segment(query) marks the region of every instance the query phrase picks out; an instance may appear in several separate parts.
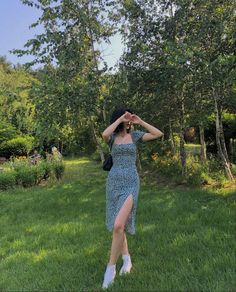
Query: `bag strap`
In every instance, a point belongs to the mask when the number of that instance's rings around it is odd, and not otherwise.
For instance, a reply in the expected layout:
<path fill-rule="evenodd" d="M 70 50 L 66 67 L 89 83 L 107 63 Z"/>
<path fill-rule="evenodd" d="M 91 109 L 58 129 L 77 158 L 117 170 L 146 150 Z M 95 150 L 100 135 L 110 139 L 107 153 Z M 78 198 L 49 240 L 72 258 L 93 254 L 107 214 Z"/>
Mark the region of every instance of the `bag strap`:
<path fill-rule="evenodd" d="M 110 150 L 111 151 L 114 140 L 114 133 L 112 133 L 111 138 L 109 142 L 109 146 Z"/>

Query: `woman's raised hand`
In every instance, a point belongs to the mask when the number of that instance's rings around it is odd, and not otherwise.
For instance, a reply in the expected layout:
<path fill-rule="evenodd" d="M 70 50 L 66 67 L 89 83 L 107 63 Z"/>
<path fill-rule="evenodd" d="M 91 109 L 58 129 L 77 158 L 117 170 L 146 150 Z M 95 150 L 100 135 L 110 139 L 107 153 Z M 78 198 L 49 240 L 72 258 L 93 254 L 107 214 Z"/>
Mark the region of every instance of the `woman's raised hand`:
<path fill-rule="evenodd" d="M 130 122 L 134 124 L 140 124 L 142 121 L 142 119 L 136 115 L 134 114 L 128 113 L 130 112 L 125 112 L 125 114 L 120 117 L 120 122 Z"/>
<path fill-rule="evenodd" d="M 131 122 L 134 124 L 140 124 L 142 120 L 141 118 L 134 114 L 132 114 L 131 117 Z"/>
<path fill-rule="evenodd" d="M 128 112 L 124 112 L 126 113 L 124 114 L 120 117 L 120 122 L 127 122 L 131 121 L 132 118 L 132 114 Z"/>

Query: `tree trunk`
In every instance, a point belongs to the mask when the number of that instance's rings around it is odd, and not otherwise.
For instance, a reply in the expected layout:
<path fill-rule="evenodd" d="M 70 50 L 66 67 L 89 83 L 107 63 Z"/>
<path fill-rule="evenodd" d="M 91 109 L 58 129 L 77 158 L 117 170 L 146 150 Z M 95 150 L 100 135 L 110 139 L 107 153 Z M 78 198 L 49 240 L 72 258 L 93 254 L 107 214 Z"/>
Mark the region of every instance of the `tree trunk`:
<path fill-rule="evenodd" d="M 185 177 L 187 173 L 186 160 L 186 154 L 184 146 L 185 141 L 184 139 L 185 121 L 185 116 L 184 99 L 184 85 L 182 90 L 181 97 L 181 101 L 180 118 L 180 154 L 182 169 L 182 176 L 184 176 Z"/>
<path fill-rule="evenodd" d="M 100 84 L 99 73 L 98 62 L 95 51 L 94 43 L 94 39 L 91 27 L 90 19 L 89 17 L 88 27 L 88 31 L 89 33 L 91 50 L 93 55 L 93 59 L 96 69 L 96 74 L 94 79 L 95 83 L 95 86 L 97 86 L 98 92 L 98 96 L 100 93 Z M 100 154 L 101 161 L 103 164 L 104 160 L 105 160 L 103 151 L 98 141 L 96 134 L 96 133 L 93 122 L 92 125 L 93 133 L 97 148 Z M 87 3 L 87 12 L 90 18 L 90 7 L 91 1 L 89 0 Z M 104 122 L 106 118 L 105 114 L 105 110 L 103 107 L 103 116 Z"/>
<path fill-rule="evenodd" d="M 228 156 L 228 152 L 226 146 L 225 140 L 223 127 L 222 120 L 222 112 L 220 108 L 218 112 L 219 114 L 219 126 L 220 136 L 220 140 L 222 148 L 222 150 L 227 162 L 231 168 L 231 166 L 230 161 Z"/>
<path fill-rule="evenodd" d="M 182 175 L 185 177 L 187 173 L 186 162 L 186 154 L 184 146 L 184 130 L 181 126 L 180 135 L 180 154 L 182 169 Z"/>
<path fill-rule="evenodd" d="M 204 134 L 204 128 L 202 124 L 202 122 L 199 126 L 200 137 L 201 151 L 200 157 L 202 162 L 205 162 L 207 158 L 206 153 L 206 146 Z"/>
<path fill-rule="evenodd" d="M 176 149 L 174 140 L 172 128 L 171 120 L 169 117 L 169 136 L 171 147 L 171 152 L 173 156 L 176 152 Z"/>
<path fill-rule="evenodd" d="M 212 93 L 214 100 L 215 113 L 216 119 L 215 118 L 216 131 L 216 135 L 217 153 L 219 158 L 220 158 L 222 166 L 224 167 L 225 173 L 228 179 L 234 181 L 234 177 L 233 176 L 230 168 L 230 164 L 228 163 L 223 151 L 221 143 L 221 135 L 222 137 L 221 131 L 222 131 L 220 123 L 221 117 L 219 109 L 219 107 L 217 99 L 218 96 L 214 86 L 212 75 L 212 71 L 210 69 L 210 74 L 212 89 Z"/>
<path fill-rule="evenodd" d="M 214 102 L 215 104 L 216 126 L 216 140 L 218 155 L 221 161 L 222 165 L 224 168 L 227 178 L 234 181 L 234 180 L 233 176 L 231 172 L 230 165 L 227 161 L 227 160 L 223 152 L 221 142 L 220 135 L 221 137 L 220 128 L 220 120 L 218 106 L 217 99 L 213 91 Z"/>
<path fill-rule="evenodd" d="M 60 153 L 62 154 L 64 149 L 62 148 L 64 148 L 64 144 L 62 140 L 61 142 L 61 146 Z"/>

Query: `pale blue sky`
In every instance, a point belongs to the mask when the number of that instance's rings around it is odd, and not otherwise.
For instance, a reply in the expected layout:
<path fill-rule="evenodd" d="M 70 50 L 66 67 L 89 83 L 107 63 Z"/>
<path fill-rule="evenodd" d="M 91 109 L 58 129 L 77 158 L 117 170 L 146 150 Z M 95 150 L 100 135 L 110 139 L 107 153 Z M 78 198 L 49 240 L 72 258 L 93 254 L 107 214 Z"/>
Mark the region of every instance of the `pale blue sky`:
<path fill-rule="evenodd" d="M 14 64 L 21 63 L 21 64 L 32 60 L 32 57 L 28 56 L 24 56 L 19 59 L 16 55 L 10 54 L 9 50 L 15 49 L 22 49 L 27 40 L 33 37 L 40 32 L 40 28 L 29 29 L 30 24 L 36 21 L 40 15 L 40 12 L 36 9 L 22 4 L 20 0 L 0 0 L 0 55 L 6 56 L 8 60 Z M 119 58 L 122 53 L 123 47 L 121 40 L 121 38 L 118 34 L 116 37 L 111 38 L 111 46 L 103 43 L 101 47 L 103 54 L 104 58 L 108 64 L 108 66 L 113 66 L 117 62 Z"/>

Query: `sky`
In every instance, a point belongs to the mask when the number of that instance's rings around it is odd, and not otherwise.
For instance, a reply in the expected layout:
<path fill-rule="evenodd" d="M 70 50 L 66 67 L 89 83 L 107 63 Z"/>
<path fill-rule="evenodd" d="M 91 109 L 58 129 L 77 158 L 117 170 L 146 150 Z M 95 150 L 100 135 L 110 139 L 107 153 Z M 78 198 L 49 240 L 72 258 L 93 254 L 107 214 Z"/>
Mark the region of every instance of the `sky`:
<path fill-rule="evenodd" d="M 9 51 L 13 49 L 23 49 L 24 44 L 31 38 L 38 34 L 42 32 L 42 28 L 38 27 L 30 29 L 29 30 L 29 26 L 38 19 L 40 15 L 40 11 L 35 8 L 27 6 L 22 4 L 20 0 L 0 0 L 0 56 L 6 56 L 8 61 L 14 64 L 18 63 L 23 64 L 34 59 L 32 56 L 24 56 L 19 58 L 15 55 L 11 54 Z M 111 45 L 106 44 L 102 43 L 100 48 L 102 52 L 103 57 L 108 64 L 109 67 L 113 67 L 116 63 L 121 55 L 123 50 L 123 47 L 120 34 L 111 38 Z"/>

